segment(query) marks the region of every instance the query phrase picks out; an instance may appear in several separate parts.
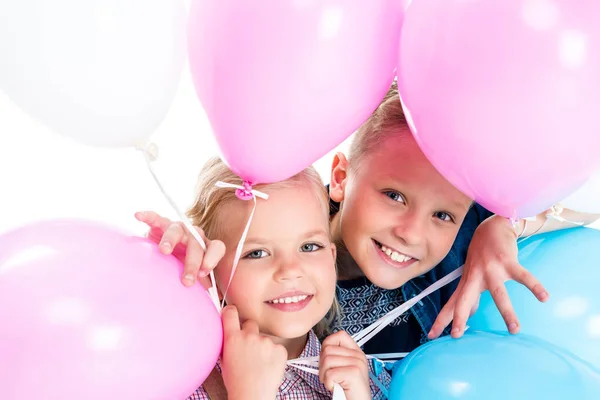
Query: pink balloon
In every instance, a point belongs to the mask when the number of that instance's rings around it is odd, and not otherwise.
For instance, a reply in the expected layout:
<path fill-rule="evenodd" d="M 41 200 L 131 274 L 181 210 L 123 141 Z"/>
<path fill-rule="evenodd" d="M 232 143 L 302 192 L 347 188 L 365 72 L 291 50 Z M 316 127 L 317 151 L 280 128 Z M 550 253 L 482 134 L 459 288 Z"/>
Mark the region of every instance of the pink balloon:
<path fill-rule="evenodd" d="M 143 238 L 132 237 L 96 223 L 76 220 L 58 220 L 37 223 L 3 234 L 0 239 L 0 398 L 4 400 L 19 400 L 35 397 L 51 400 L 185 399 L 202 383 L 216 363 L 222 345 L 222 328 L 219 315 L 205 291 L 201 287 L 187 288 L 180 283 L 181 264 L 173 257 L 162 255 L 155 244 Z"/>
<path fill-rule="evenodd" d="M 490 210 L 507 217 L 536 215 L 567 196 L 580 186 L 599 164 L 600 126 L 598 111 L 600 100 L 600 2 L 596 0 L 418 0 L 407 8 L 400 45 L 399 78 L 400 92 L 405 109 L 412 121 L 412 130 L 423 151 L 439 171 L 458 188 Z"/>
<path fill-rule="evenodd" d="M 399 35 L 404 11 L 404 0 L 266 0 L 257 1 L 221 0 L 194 0 L 191 7 L 188 33 L 190 65 L 197 93 L 207 113 L 224 159 L 235 173 L 254 183 L 284 180 L 305 168 L 339 144 L 364 122 L 381 101 L 393 79 L 397 61 Z"/>

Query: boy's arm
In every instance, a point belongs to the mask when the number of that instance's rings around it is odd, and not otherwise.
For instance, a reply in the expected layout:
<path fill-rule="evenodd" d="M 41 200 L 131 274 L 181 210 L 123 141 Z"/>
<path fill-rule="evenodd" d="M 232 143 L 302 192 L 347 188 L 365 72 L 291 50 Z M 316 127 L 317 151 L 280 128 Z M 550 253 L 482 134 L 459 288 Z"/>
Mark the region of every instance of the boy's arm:
<path fill-rule="evenodd" d="M 515 227 L 504 217 L 493 215 L 487 219 L 476 229 L 469 247 L 462 277 L 457 288 L 439 314 L 429 334 L 430 339 L 437 338 L 452 321 L 452 337 L 459 337 L 463 334 L 468 318 L 476 309 L 482 292 L 489 290 L 510 332 L 519 333 L 519 323 L 504 284 L 508 280 L 514 280 L 526 286 L 542 303 L 550 297 L 542 284 L 518 262 L 517 238 L 589 224 L 599 219 L 600 215 L 579 213 L 556 206 L 550 210 L 540 214 L 532 221 L 521 220 Z"/>

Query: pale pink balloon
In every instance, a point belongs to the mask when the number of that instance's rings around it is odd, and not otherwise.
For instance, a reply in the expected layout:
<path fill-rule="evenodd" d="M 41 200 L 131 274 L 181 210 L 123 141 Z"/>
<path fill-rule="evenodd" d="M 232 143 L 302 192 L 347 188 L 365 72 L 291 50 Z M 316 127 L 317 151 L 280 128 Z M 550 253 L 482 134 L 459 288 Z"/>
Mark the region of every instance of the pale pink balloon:
<path fill-rule="evenodd" d="M 382 99 L 393 79 L 397 61 L 399 35 L 406 1 L 392 0 L 192 0 L 188 33 L 190 66 L 197 93 L 207 114 L 224 158 L 234 172 L 253 183 L 278 181 L 287 178 L 308 166 L 339 144 L 364 122 Z"/>
<path fill-rule="evenodd" d="M 73 220 L 55 220 L 36 223 L 4 234 L 0 238 L 0 397 L 4 400 L 20 400 L 30 398 L 53 400 L 185 399 L 202 383 L 216 363 L 222 345 L 222 327 L 217 310 L 202 287 L 185 288 L 180 281 L 181 265 L 174 257 L 162 255 L 155 244 L 144 238 L 132 237 L 97 223 Z"/>
<path fill-rule="evenodd" d="M 600 104 L 600 3 L 596 0 L 419 0 L 411 3 L 406 12 L 400 45 L 399 74 L 400 93 L 406 110 L 412 120 L 412 130 L 423 151 L 442 174 L 465 193 L 490 210 L 507 217 L 535 215 L 566 197 L 585 181 L 600 162 L 600 119 L 597 114 Z"/>

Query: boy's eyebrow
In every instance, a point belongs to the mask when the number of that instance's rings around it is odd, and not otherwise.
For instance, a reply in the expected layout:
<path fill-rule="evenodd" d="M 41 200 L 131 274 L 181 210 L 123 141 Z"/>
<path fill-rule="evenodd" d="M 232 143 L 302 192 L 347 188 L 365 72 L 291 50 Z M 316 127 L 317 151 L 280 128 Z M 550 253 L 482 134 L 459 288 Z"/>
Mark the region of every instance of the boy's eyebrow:
<path fill-rule="evenodd" d="M 472 202 L 465 206 L 463 203 L 455 201 L 456 202 L 452 202 L 452 205 L 466 212 L 468 212 L 470 209 L 473 203 L 474 202 Z"/>

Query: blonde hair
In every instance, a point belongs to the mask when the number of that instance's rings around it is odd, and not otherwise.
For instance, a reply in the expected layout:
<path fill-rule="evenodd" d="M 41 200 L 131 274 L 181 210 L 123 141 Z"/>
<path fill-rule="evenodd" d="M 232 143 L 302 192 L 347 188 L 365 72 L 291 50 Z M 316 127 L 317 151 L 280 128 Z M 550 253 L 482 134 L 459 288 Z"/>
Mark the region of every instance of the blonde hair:
<path fill-rule="evenodd" d="M 235 190 L 220 188 L 215 185 L 220 181 L 235 184 L 242 184 L 242 179 L 230 170 L 226 164 L 218 157 L 213 157 L 207 161 L 201 170 L 196 188 L 197 196 L 195 201 L 186 214 L 195 226 L 202 228 L 208 238 L 217 239 L 221 234 L 221 228 L 219 224 L 219 213 L 223 205 L 233 200 L 240 201 L 235 194 Z M 308 167 L 299 173 L 286 180 L 274 183 L 253 185 L 253 189 L 260 190 L 274 190 L 291 187 L 301 184 L 307 185 L 321 202 L 326 219 L 329 214 L 329 206 L 328 193 L 318 172 L 312 167 Z M 340 313 L 340 308 L 336 298 L 326 317 L 314 327 L 315 332 L 319 337 L 329 333 L 332 322 Z"/>
<path fill-rule="evenodd" d="M 358 165 L 358 161 L 363 157 L 378 148 L 381 143 L 394 136 L 402 136 L 408 133 L 410 134 L 410 130 L 401 104 L 396 80 L 394 81 L 380 104 L 367 120 L 354 134 L 349 150 L 348 157 L 351 166 Z"/>

